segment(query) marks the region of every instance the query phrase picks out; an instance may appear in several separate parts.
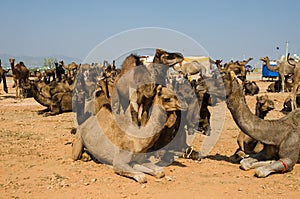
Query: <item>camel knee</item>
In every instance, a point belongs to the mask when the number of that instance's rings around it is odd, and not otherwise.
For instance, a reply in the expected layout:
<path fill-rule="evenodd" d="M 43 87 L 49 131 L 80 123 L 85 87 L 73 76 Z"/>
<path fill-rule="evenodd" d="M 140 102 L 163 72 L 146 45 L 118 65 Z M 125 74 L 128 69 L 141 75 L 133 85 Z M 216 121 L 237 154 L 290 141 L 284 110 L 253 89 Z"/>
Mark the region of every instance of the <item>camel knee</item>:
<path fill-rule="evenodd" d="M 80 137 L 76 136 L 73 142 L 72 151 L 72 158 L 73 160 L 77 160 L 81 159 L 82 153 L 83 153 L 83 149 L 84 149 L 82 141 Z"/>

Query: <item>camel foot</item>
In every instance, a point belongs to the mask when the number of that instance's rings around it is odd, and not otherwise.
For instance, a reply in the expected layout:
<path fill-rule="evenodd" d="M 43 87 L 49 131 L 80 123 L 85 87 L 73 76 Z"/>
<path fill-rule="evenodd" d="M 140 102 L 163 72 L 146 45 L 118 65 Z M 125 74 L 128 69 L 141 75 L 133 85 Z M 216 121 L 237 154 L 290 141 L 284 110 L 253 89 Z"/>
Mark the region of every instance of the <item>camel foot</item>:
<path fill-rule="evenodd" d="M 47 109 L 37 111 L 37 114 L 40 115 L 41 115 L 49 111 L 48 107 Z"/>
<path fill-rule="evenodd" d="M 155 177 L 156 178 L 161 178 L 165 176 L 165 173 L 163 168 L 155 165 L 151 163 L 145 163 L 141 165 L 137 164 L 134 165 L 133 168 L 144 173 L 150 174 L 151 175 Z"/>
<path fill-rule="evenodd" d="M 193 149 L 193 147 L 189 147 L 189 149 L 188 147 L 184 153 L 183 153 L 182 157 L 186 159 L 199 160 L 203 159 L 202 158 L 202 155 L 198 152 Z"/>
<path fill-rule="evenodd" d="M 247 171 L 248 170 L 249 170 L 253 168 L 252 165 L 259 160 L 251 158 L 245 158 L 247 159 L 242 159 L 240 162 L 240 168 Z"/>
<path fill-rule="evenodd" d="M 147 178 L 145 174 L 143 173 L 139 174 L 137 174 L 132 177 L 138 182 L 141 183 L 146 183 L 147 182 Z"/>
<path fill-rule="evenodd" d="M 92 159 L 90 155 L 86 152 L 83 152 L 82 157 L 81 155 L 81 160 L 85 162 L 91 161 Z"/>
<path fill-rule="evenodd" d="M 255 172 L 255 176 L 259 178 L 263 178 L 268 176 L 271 172 L 271 171 L 263 167 L 260 167 L 256 168 Z"/>
<path fill-rule="evenodd" d="M 230 162 L 235 164 L 239 164 L 240 162 L 243 158 L 238 155 L 239 154 L 233 154 L 233 155 L 229 157 L 229 160 Z"/>

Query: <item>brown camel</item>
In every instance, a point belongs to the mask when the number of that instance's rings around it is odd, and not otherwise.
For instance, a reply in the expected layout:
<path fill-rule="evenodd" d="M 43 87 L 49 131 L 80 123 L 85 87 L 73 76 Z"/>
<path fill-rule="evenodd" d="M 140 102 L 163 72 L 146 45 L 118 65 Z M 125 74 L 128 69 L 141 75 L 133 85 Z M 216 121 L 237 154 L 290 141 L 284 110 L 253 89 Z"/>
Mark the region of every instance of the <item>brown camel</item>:
<path fill-rule="evenodd" d="M 293 76 L 295 75 L 291 74 L 290 74 L 285 76 L 284 85 L 284 91 L 287 92 L 291 92 L 293 87 Z M 276 81 L 270 84 L 267 89 L 267 92 L 280 92 L 282 89 L 282 84 L 281 80 L 276 80 Z"/>
<path fill-rule="evenodd" d="M 149 112 L 148 107 L 145 103 L 151 101 L 155 93 L 155 85 L 166 85 L 165 81 L 167 74 L 167 70 L 183 60 L 183 56 L 179 53 L 173 53 L 167 52 L 161 49 L 157 49 L 152 63 L 147 66 L 143 65 L 141 61 L 139 56 L 131 55 L 127 57 L 122 65 L 121 75 L 116 79 L 116 83 L 112 105 L 114 112 L 120 113 L 121 107 L 125 112 L 130 103 L 134 110 L 137 114 L 137 121 L 140 123 L 142 119 L 142 115 Z M 135 94 L 138 88 L 140 92 L 138 98 Z M 144 99 L 138 102 L 137 99 Z"/>
<path fill-rule="evenodd" d="M 292 63 L 291 63 L 289 58 L 289 54 L 288 53 L 287 59 L 288 63 L 293 66 L 294 66 L 293 81 L 294 84 L 291 92 L 291 96 L 292 110 L 295 110 L 297 108 L 296 97 L 297 93 L 299 92 L 298 90 L 300 86 L 300 62 Z"/>
<path fill-rule="evenodd" d="M 252 138 L 247 135 L 241 131 L 238 136 L 237 141 L 239 147 L 233 156 L 229 158 L 234 162 L 240 162 L 241 159 L 247 157 L 249 153 L 250 154 L 254 154 L 260 152 L 263 148 L 263 144 Z M 256 101 L 255 115 L 262 119 L 264 119 L 268 112 L 274 109 L 274 102 L 268 98 L 268 95 L 264 95 L 256 98 L 257 102 Z"/>
<path fill-rule="evenodd" d="M 245 95 L 250 95 L 252 96 L 259 93 L 259 88 L 255 81 L 245 80 L 243 83 L 243 84 Z"/>
<path fill-rule="evenodd" d="M 44 116 L 56 115 L 61 113 L 66 112 L 72 111 L 72 92 L 70 91 L 66 91 L 64 90 L 61 92 L 57 89 L 55 93 L 54 91 L 50 97 L 45 97 L 42 92 L 38 89 L 37 83 L 31 83 L 31 91 L 35 100 L 42 105 L 47 107 L 46 110 L 40 111 L 39 114 L 44 114 Z"/>
<path fill-rule="evenodd" d="M 245 65 L 249 63 L 249 62 L 254 59 L 252 58 L 248 58 L 248 60 L 238 61 L 233 62 L 233 61 L 230 62 L 224 65 L 224 70 L 227 71 L 234 71 L 237 76 L 243 81 L 247 80 L 246 79 L 246 72 Z"/>
<path fill-rule="evenodd" d="M 28 82 L 29 75 L 29 71 L 26 67 L 23 62 L 19 62 L 19 63 L 15 65 L 15 63 L 14 65 L 15 59 L 11 58 L 10 57 L 9 61 L 11 65 L 12 73 L 13 74 L 14 86 L 12 87 L 16 87 L 16 97 L 18 98 L 23 97 L 20 95 L 24 95 L 22 93 L 22 86 L 27 82 Z"/>
<path fill-rule="evenodd" d="M 8 89 L 6 79 L 6 74 L 9 72 L 7 71 L 2 68 L 2 63 L 0 58 L 0 84 L 3 79 L 3 90 L 7 93 L 8 93 Z"/>
<path fill-rule="evenodd" d="M 257 177 L 266 177 L 270 174 L 291 171 L 296 163 L 300 161 L 299 155 L 300 151 L 300 123 L 299 125 L 300 110 L 295 110 L 286 116 L 276 120 L 264 120 L 253 114 L 250 110 L 246 103 L 242 88 L 237 79 L 234 73 L 230 71 L 223 76 L 224 85 L 227 99 L 227 106 L 231 113 L 235 122 L 243 132 L 254 139 L 259 141 L 264 144 L 264 149 L 260 152 L 248 158 L 242 160 L 240 164 L 242 169 L 247 170 L 254 168 L 257 168 L 255 173 Z"/>
<path fill-rule="evenodd" d="M 280 111 L 286 114 L 292 111 L 292 103 L 291 96 L 288 96 L 285 100 L 283 105 L 283 109 Z M 296 100 L 297 108 L 300 108 L 300 94 L 296 94 Z"/>
<path fill-rule="evenodd" d="M 99 91 L 98 98 L 101 98 L 102 106 L 96 116 L 89 117 L 83 124 L 78 127 L 77 136 L 73 143 L 72 158 L 76 160 L 80 159 L 84 146 L 88 152 L 98 160 L 112 165 L 115 172 L 123 176 L 129 177 L 134 179 L 138 182 L 143 183 L 147 181 L 145 173 L 147 173 L 159 178 L 163 177 L 164 173 L 163 169 L 151 163 L 147 163 L 136 160 L 137 153 L 144 153 L 155 143 L 158 138 L 167 118 L 164 109 L 168 102 L 164 102 L 162 98 L 161 91 L 157 93 L 153 101 L 154 104 L 149 121 L 144 127 L 139 127 L 131 122 L 131 118 L 123 114 L 117 115 L 113 115 L 111 111 L 111 107 L 104 91 Z"/>
<path fill-rule="evenodd" d="M 266 66 L 270 71 L 277 72 L 279 73 L 279 77 L 281 82 L 281 92 L 284 92 L 285 90 L 285 76 L 289 74 L 294 74 L 294 66 L 289 64 L 288 61 L 284 60 L 280 62 L 277 66 L 273 67 L 270 66 L 270 60 L 268 56 L 260 58 L 261 62 L 262 60 L 266 65 Z"/>

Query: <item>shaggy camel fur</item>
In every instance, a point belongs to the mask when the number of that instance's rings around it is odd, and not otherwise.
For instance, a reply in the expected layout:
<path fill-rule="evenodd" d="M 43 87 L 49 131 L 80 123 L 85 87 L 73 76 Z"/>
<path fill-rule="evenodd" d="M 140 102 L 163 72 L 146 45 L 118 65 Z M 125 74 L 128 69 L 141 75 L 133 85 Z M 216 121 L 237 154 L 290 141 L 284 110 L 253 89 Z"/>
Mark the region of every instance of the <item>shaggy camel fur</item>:
<path fill-rule="evenodd" d="M 241 161 L 241 168 L 245 170 L 256 168 L 256 172 L 255 173 L 257 177 L 266 177 L 270 174 L 291 171 L 296 163 L 300 161 L 299 155 L 300 149 L 300 123 L 299 119 L 300 115 L 300 110 L 295 110 L 286 116 L 276 120 L 264 120 L 253 114 L 250 110 L 246 103 L 242 88 L 236 79 L 235 74 L 231 71 L 230 73 L 226 73 L 223 78 L 227 101 L 227 106 L 231 113 L 235 122 L 242 131 L 249 136 L 259 141 L 264 144 L 264 148 L 261 152 Z"/>
<path fill-rule="evenodd" d="M 294 68 L 293 83 L 294 83 L 291 94 L 292 106 L 292 110 L 295 110 L 297 108 L 296 97 L 298 90 L 300 86 L 300 62 L 295 63 L 291 63 L 289 60 L 289 55 L 288 53 L 287 59 L 288 63 L 296 68 Z"/>
<path fill-rule="evenodd" d="M 263 144 L 252 138 L 247 135 L 241 131 L 238 136 L 237 141 L 239 147 L 233 156 L 231 156 L 231 160 L 234 162 L 240 162 L 241 159 L 247 157 L 247 154 L 254 154 L 260 152 L 263 148 Z M 264 95 L 256 98 L 257 102 L 256 103 L 255 115 L 262 119 L 266 116 L 268 112 L 274 109 L 274 102 L 268 98 L 268 95 Z"/>
<path fill-rule="evenodd" d="M 123 114 L 117 115 L 112 115 L 110 104 L 103 90 L 99 95 L 100 100 L 103 104 L 96 116 L 92 116 L 81 125 L 78 127 L 77 136 L 73 144 L 72 157 L 75 160 L 79 160 L 84 148 L 98 160 L 112 165 L 115 172 L 123 176 L 132 178 L 141 183 L 143 183 L 147 181 L 145 173 L 151 174 L 158 178 L 164 177 L 164 173 L 163 169 L 151 163 L 145 163 L 140 159 L 139 163 L 136 162 L 137 153 L 145 153 L 156 142 L 164 125 L 167 118 L 165 111 L 164 112 L 165 106 L 169 103 L 163 101 L 161 92 L 157 93 L 154 99 L 154 103 L 150 118 L 147 124 L 143 127 L 139 127 L 133 123 L 129 117 Z"/>
<path fill-rule="evenodd" d="M 285 90 L 285 76 L 289 74 L 294 74 L 294 66 L 290 65 L 287 61 L 284 60 L 280 62 L 277 66 L 273 67 L 270 66 L 270 60 L 268 56 L 260 58 L 261 62 L 262 60 L 266 65 L 266 66 L 270 71 L 277 72 L 279 73 L 279 77 L 281 82 L 281 92 L 284 92 Z"/>
<path fill-rule="evenodd" d="M 10 61 L 13 77 L 14 83 L 15 83 L 13 87 L 16 87 L 16 97 L 18 98 L 23 97 L 20 95 L 23 95 L 22 90 L 22 86 L 28 81 L 29 75 L 29 71 L 26 67 L 23 62 L 19 62 L 19 63 L 15 65 L 15 63 L 14 65 L 15 59 L 12 58 L 8 60 Z"/>

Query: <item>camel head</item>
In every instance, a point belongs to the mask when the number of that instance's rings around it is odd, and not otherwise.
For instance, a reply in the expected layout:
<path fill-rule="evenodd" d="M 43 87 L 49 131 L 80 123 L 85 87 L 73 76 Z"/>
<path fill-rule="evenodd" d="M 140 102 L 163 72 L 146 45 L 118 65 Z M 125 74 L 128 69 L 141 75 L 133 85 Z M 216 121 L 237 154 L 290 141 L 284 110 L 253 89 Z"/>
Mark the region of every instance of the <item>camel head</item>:
<path fill-rule="evenodd" d="M 10 58 L 9 60 L 10 64 L 14 64 L 15 60 L 14 58 Z"/>
<path fill-rule="evenodd" d="M 274 102 L 268 98 L 268 95 L 265 95 L 261 96 L 257 96 L 257 101 L 256 106 L 259 107 L 260 111 L 265 112 L 267 112 L 274 109 L 275 108 L 274 106 Z"/>
<path fill-rule="evenodd" d="M 156 93 L 157 91 L 154 101 L 157 103 L 162 105 L 167 112 L 170 112 L 180 110 L 185 110 L 187 109 L 187 105 L 183 103 L 180 102 L 173 91 L 166 87 L 160 85 L 156 87 Z"/>
<path fill-rule="evenodd" d="M 237 61 L 236 62 L 237 64 L 241 66 L 245 66 L 246 64 L 252 60 L 254 59 L 252 58 L 247 59 L 249 60 Z"/>
<path fill-rule="evenodd" d="M 161 49 L 156 49 L 156 52 L 153 61 L 153 63 L 162 64 L 169 66 L 173 66 L 178 63 L 182 62 L 184 59 L 183 55 L 180 53 L 176 53 L 178 52 L 172 53 L 168 52 Z"/>
<path fill-rule="evenodd" d="M 264 57 L 261 57 L 260 60 L 266 63 L 270 61 L 268 56 Z"/>
<path fill-rule="evenodd" d="M 165 110 L 168 114 L 168 117 L 166 122 L 165 125 L 166 126 L 170 128 L 176 123 L 177 119 L 177 115 L 176 111 L 181 110 L 186 110 L 188 106 L 186 105 L 188 104 L 180 102 L 173 91 L 166 87 L 159 85 L 156 89 L 157 93 L 154 99 L 154 102 L 161 105 Z"/>
<path fill-rule="evenodd" d="M 220 65 L 221 64 L 223 60 L 222 59 L 220 60 L 215 60 L 215 62 L 213 62 L 217 65 Z"/>

